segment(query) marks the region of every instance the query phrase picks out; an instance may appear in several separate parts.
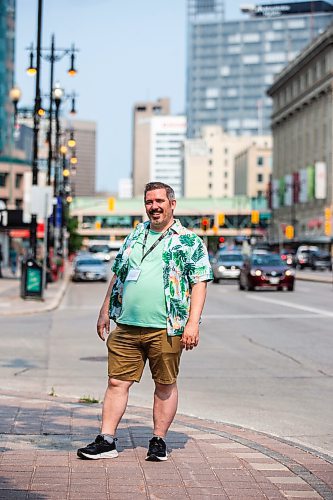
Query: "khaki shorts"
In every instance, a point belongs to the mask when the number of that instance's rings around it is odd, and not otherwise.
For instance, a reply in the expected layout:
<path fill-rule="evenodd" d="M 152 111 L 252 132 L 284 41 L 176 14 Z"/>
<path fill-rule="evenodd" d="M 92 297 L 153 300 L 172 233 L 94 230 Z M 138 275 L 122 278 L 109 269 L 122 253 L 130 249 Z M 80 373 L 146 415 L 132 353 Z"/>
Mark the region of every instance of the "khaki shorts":
<path fill-rule="evenodd" d="M 171 384 L 175 382 L 179 371 L 180 360 L 182 349 L 180 341 L 181 336 L 168 336 L 166 329 L 147 328 L 129 325 L 117 324 L 116 328 L 111 332 L 107 341 L 108 353 L 108 376 L 120 380 L 140 382 L 146 361 L 148 359 L 153 380 L 158 383 L 165 384 Z"/>

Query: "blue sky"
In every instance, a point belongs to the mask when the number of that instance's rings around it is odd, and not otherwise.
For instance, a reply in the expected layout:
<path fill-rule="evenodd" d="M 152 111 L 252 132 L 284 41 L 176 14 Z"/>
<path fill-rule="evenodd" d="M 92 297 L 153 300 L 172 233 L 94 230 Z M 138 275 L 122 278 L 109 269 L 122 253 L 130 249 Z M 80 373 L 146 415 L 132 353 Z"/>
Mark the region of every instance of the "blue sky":
<path fill-rule="evenodd" d="M 57 48 L 69 48 L 73 42 L 80 50 L 77 59 L 78 74 L 75 78 L 67 77 L 68 57 L 55 64 L 55 77 L 69 94 L 74 89 L 79 95 L 77 104 L 78 110 L 77 118 L 96 121 L 98 129 L 97 158 L 97 190 L 116 191 L 119 178 L 129 176 L 131 169 L 131 152 L 132 130 L 131 115 L 133 102 L 167 96 L 171 98 L 172 113 L 184 112 L 185 100 L 186 45 L 186 0 L 56 0 L 44 0 L 43 25 L 43 46 L 49 47 L 51 34 L 55 34 Z M 29 106 L 33 103 L 34 79 L 26 75 L 25 70 L 28 65 L 28 54 L 25 49 L 32 42 L 36 43 L 37 0 L 17 0 L 16 82 L 23 92 L 21 105 Z M 239 6 L 244 1 L 226 0 L 226 19 L 239 18 Z M 43 61 L 42 72 L 42 92 L 48 93 L 49 86 L 48 79 L 49 63 Z"/>

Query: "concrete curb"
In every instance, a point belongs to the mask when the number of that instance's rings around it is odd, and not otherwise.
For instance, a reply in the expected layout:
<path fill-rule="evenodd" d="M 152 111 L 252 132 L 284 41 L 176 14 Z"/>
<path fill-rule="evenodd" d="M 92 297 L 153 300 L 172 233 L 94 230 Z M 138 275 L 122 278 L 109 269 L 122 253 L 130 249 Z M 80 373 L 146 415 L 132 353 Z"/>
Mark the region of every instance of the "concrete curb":
<path fill-rule="evenodd" d="M 19 310 L 12 308 L 6 311 L 0 311 L 0 317 L 14 317 L 23 316 L 42 313 L 48 312 L 54 310 L 58 308 L 66 292 L 70 279 L 70 272 L 66 271 L 61 284 L 55 295 L 52 299 L 47 299 L 43 302 L 38 302 L 38 307 L 36 307 L 37 302 L 29 301 L 31 307 L 27 310 Z M 25 302 L 24 299 L 20 299 L 23 303 Z"/>

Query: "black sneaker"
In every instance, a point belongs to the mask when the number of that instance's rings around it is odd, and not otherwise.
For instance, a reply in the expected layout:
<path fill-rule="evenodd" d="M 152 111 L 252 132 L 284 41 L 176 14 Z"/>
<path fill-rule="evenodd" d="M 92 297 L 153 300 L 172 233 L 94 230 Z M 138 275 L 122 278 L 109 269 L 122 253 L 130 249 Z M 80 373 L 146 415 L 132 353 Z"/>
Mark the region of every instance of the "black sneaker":
<path fill-rule="evenodd" d="M 94 439 L 96 440 L 85 447 L 77 450 L 77 456 L 84 459 L 92 459 L 94 460 L 104 458 L 117 458 L 118 454 L 115 441 L 118 440 L 115 438 L 112 444 L 105 440 L 103 436 L 99 435 Z"/>
<path fill-rule="evenodd" d="M 146 458 L 146 460 L 151 461 L 166 461 L 168 458 L 167 452 L 166 445 L 165 441 L 161 438 L 157 437 L 153 437 L 149 442 L 149 446 Z"/>

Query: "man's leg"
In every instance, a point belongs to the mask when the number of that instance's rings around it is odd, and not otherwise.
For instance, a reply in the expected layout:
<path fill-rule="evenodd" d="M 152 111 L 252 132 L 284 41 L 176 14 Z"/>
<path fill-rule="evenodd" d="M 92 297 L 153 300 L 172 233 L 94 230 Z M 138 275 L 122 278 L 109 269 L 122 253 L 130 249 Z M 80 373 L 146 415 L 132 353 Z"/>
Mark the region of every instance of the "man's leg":
<path fill-rule="evenodd" d="M 78 448 L 77 455 L 81 458 L 95 459 L 106 458 L 116 458 L 118 454 L 114 437 L 118 425 L 126 409 L 129 389 L 133 383 L 132 381 L 123 381 L 112 378 L 109 378 L 108 387 L 105 394 L 103 405 L 101 434 L 96 437 L 95 441 L 83 448 Z"/>
<path fill-rule="evenodd" d="M 124 381 L 113 378 L 109 378 L 108 385 L 104 398 L 102 414 L 102 421 L 101 434 L 107 434 L 113 436 L 115 435 L 118 425 L 126 409 L 128 398 L 129 390 L 133 383 L 133 381 Z"/>
<path fill-rule="evenodd" d="M 178 402 L 178 394 L 177 383 L 169 384 L 162 384 L 155 382 L 154 403 L 153 411 L 154 431 L 154 435 L 164 438 L 173 420 L 177 410 Z"/>

